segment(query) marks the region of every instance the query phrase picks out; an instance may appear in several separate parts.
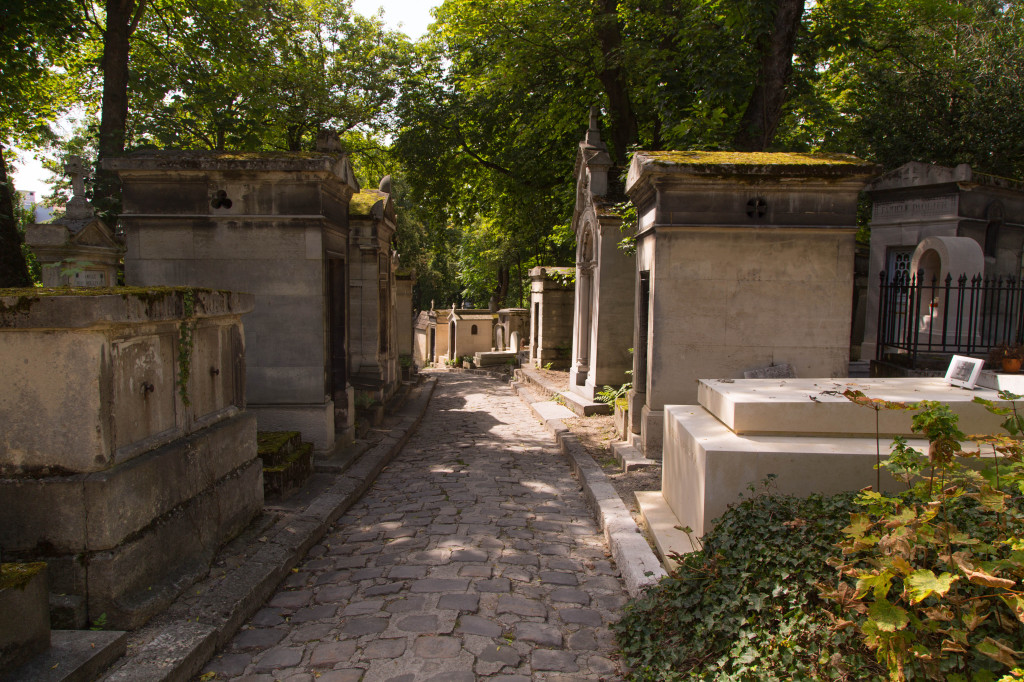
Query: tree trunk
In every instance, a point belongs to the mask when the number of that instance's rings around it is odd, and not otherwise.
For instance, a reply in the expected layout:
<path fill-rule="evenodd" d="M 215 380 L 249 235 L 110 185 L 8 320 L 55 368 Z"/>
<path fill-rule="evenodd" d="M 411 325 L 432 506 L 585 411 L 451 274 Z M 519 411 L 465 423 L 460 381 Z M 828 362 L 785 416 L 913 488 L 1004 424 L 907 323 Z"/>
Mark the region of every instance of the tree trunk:
<path fill-rule="evenodd" d="M 609 124 L 613 161 L 619 167 L 625 166 L 628 148 L 638 142 L 638 126 L 631 102 L 625 74 L 620 66 L 622 43 L 621 29 L 617 12 L 617 0 L 595 0 L 594 11 L 594 27 L 603 57 L 603 67 L 598 75 L 609 101 Z"/>
<path fill-rule="evenodd" d="M 128 97 L 130 36 L 141 17 L 145 0 L 106 0 L 106 26 L 104 32 L 104 46 L 102 58 L 103 84 L 101 119 L 99 129 L 99 160 L 124 153 L 128 108 Z M 101 209 L 110 210 L 118 205 L 119 188 L 116 174 L 103 170 L 100 166 L 97 170 L 94 201 Z"/>
<path fill-rule="evenodd" d="M 782 110 L 787 98 L 787 86 L 792 73 L 792 61 L 797 33 L 801 25 L 805 4 L 804 0 L 777 0 L 775 17 L 773 29 L 760 46 L 761 60 L 752 95 L 733 143 L 736 149 L 742 151 L 762 151 L 770 145 L 782 116 Z"/>
<path fill-rule="evenodd" d="M 508 293 L 510 276 L 510 269 L 508 265 L 503 265 L 498 268 L 497 278 L 498 280 L 498 287 L 495 296 L 497 300 L 499 308 L 503 307 L 505 301 Z"/>
<path fill-rule="evenodd" d="M 14 191 L 8 180 L 6 162 L 3 158 L 4 147 L 0 143 L 0 288 L 27 287 L 32 285 L 22 250 L 22 238 L 18 228 L 18 222 L 14 208 Z"/>

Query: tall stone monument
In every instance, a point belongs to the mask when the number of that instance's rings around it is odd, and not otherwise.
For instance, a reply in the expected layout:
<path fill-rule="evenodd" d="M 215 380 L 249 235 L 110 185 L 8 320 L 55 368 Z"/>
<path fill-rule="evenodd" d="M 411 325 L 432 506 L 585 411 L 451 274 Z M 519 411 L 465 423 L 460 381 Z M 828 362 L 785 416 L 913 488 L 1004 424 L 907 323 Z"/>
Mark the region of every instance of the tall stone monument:
<path fill-rule="evenodd" d="M 589 131 L 579 146 L 575 169 L 577 196 L 573 224 L 577 242 L 575 304 L 569 390 L 589 400 L 605 385 L 618 386 L 630 380 L 626 372 L 632 367 L 629 351 L 633 341 L 630 324 L 623 322 L 632 318 L 634 309 L 635 258 L 617 247 L 622 238 L 620 217 L 613 206 L 624 198 L 609 178 L 612 167 L 612 160 L 600 135 L 597 108 L 591 110 Z"/>
<path fill-rule="evenodd" d="M 400 382 L 397 335 L 395 322 L 397 254 L 392 251 L 397 217 L 391 194 L 391 181 L 389 175 L 382 180 L 378 189 L 365 189 L 354 195 L 349 205 L 350 234 L 349 239 L 349 287 L 350 311 L 349 352 L 352 385 L 362 394 L 382 403 L 393 395 Z"/>
<path fill-rule="evenodd" d="M 531 286 L 530 330 L 529 334 L 530 362 L 532 366 L 541 367 L 550 364 L 553 368 L 566 369 L 572 342 L 572 326 L 575 268 L 537 267 L 530 270 Z"/>

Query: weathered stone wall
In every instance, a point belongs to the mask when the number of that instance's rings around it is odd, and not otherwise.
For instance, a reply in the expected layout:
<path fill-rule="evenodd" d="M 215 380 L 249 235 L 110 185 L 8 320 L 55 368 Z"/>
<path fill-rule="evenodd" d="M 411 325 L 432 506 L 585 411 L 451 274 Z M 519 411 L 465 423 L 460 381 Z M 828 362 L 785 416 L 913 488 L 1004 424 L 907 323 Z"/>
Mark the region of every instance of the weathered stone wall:
<path fill-rule="evenodd" d="M 256 452 L 256 418 L 245 411 L 245 340 L 240 317 L 253 308 L 252 295 L 176 289 L 106 289 L 83 295 L 39 295 L 34 289 L 0 292 L 0 366 L 11 368 L 0 379 L 0 500 L 0 543 L 7 558 L 48 561 L 52 591 L 82 597 L 90 619 L 105 613 L 112 626 L 133 628 L 148 619 L 205 570 L 217 547 L 242 529 L 262 508 L 262 471 Z"/>

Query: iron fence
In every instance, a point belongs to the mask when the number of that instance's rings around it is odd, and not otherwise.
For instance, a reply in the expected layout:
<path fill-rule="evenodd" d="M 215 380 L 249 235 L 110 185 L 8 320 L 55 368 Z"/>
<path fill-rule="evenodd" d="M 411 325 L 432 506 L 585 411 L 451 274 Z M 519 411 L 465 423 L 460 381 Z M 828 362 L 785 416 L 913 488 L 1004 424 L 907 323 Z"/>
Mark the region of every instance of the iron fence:
<path fill-rule="evenodd" d="M 924 270 L 919 270 L 916 276 L 901 272 L 889 279 L 886 272 L 881 273 L 876 359 L 899 359 L 913 367 L 922 355 L 963 355 L 983 357 L 993 348 L 1002 344 L 1020 344 L 1024 338 L 1024 280 L 1008 277 L 961 276 L 955 280 L 950 274 L 941 282 L 935 275 L 926 281 Z"/>

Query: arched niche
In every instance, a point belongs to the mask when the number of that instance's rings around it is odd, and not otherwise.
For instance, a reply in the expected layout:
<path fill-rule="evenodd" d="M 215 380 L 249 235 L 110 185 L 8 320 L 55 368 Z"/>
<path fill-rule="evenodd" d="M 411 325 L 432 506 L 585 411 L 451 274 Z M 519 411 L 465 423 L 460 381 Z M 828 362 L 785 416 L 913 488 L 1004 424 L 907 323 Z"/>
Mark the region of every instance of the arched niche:
<path fill-rule="evenodd" d="M 964 343 L 969 329 L 976 328 L 970 315 L 963 311 L 957 315 L 961 294 L 957 284 L 962 276 L 966 276 L 968 283 L 972 278 L 984 274 L 985 256 L 980 246 L 975 240 L 964 237 L 928 237 L 920 242 L 914 252 L 911 263 L 911 271 L 915 276 L 921 297 L 919 331 L 923 334 L 930 335 L 933 343 Z M 951 282 L 947 293 L 946 284 L 951 276 Z M 976 307 L 976 314 L 980 312 L 980 307 Z"/>

